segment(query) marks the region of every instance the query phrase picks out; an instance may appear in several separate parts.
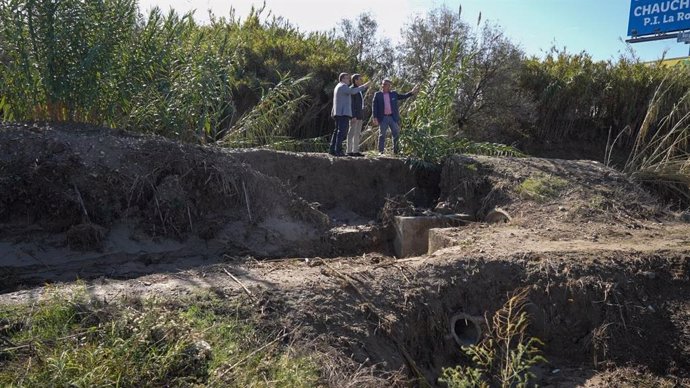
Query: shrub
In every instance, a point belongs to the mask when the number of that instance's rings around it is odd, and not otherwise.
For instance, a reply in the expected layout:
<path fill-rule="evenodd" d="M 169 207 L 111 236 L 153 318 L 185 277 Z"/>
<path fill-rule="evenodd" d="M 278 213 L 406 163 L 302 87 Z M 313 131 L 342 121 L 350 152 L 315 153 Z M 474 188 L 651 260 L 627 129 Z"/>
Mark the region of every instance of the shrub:
<path fill-rule="evenodd" d="M 503 388 L 532 386 L 531 381 L 535 377 L 531 370 L 533 366 L 546 361 L 539 348 L 542 344 L 540 340 L 534 337 L 528 337 L 526 333 L 529 321 L 525 308 L 528 302 L 527 297 L 527 290 L 523 289 L 512 294 L 502 308 L 494 313 L 491 322 L 486 322 L 490 329 L 486 336 L 479 344 L 463 347 L 463 352 L 472 360 L 473 366 L 464 366 L 460 365 L 453 368 L 444 368 L 439 381 L 446 384 L 449 388 L 490 387 L 499 386 Z"/>

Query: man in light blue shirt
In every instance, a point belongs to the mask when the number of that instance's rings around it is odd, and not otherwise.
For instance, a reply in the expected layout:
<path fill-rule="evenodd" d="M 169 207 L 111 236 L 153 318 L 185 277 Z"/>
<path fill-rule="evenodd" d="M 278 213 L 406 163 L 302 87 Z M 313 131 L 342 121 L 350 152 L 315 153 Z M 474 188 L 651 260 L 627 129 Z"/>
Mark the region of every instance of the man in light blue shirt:
<path fill-rule="evenodd" d="M 349 87 L 350 81 L 350 75 L 347 73 L 341 73 L 339 76 L 339 82 L 334 89 L 333 106 L 331 116 L 335 118 L 336 126 L 330 144 L 329 153 L 334 156 L 344 156 L 342 149 L 342 144 L 347 134 L 350 120 L 352 117 L 352 101 L 351 96 L 366 90 L 369 85 L 369 81 L 358 87 L 353 88 Z"/>

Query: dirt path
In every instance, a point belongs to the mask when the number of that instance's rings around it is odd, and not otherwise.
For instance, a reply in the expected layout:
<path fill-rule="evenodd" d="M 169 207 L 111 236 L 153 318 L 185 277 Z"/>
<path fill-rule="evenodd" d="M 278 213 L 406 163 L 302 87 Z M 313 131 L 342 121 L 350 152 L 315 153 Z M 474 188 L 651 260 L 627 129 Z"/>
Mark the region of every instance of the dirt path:
<path fill-rule="evenodd" d="M 642 221 L 633 228 L 615 223 L 556 224 L 527 227 L 516 225 L 497 226 L 482 224 L 462 228 L 438 230 L 436 234 L 439 238 L 447 240 L 448 251 L 456 253 L 484 253 L 494 255 L 501 255 L 536 252 L 564 252 L 629 251 L 647 252 L 690 249 L 690 224 L 670 222 L 663 223 Z M 448 253 L 441 250 L 440 255 Z"/>
<path fill-rule="evenodd" d="M 579 229 L 577 233 L 572 233 L 567 226 L 560 227 L 525 228 L 518 225 L 493 225 L 479 224 L 461 228 L 442 229 L 436 232 L 453 242 L 452 246 L 429 255 L 405 259 L 400 259 L 376 253 L 330 259 L 314 258 L 299 258 L 272 260 L 258 260 L 251 257 L 231 257 L 211 258 L 186 252 L 173 255 L 169 253 L 163 258 L 153 261 L 128 258 L 124 264 L 112 261 L 112 257 L 91 258 L 90 269 L 83 274 L 92 277 L 99 272 L 106 274 L 83 282 L 93 295 L 110 299 L 123 295 L 138 296 L 191 294 L 199 290 L 217 290 L 230 294 L 244 292 L 244 285 L 255 294 L 267 291 L 285 291 L 311 288 L 330 279 L 322 273 L 324 268 L 329 267 L 350 275 L 371 274 L 372 282 L 384 276 L 393 276 L 404 280 L 407 272 L 415 272 L 427 266 L 445 265 L 453 261 L 462 261 L 462 257 L 479 255 L 490 258 L 515 257 L 537 254 L 572 254 L 593 260 L 607 252 L 621 252 L 633 255 L 657 253 L 670 254 L 690 251 L 690 225 L 680 224 L 646 223 L 635 230 L 615 225 L 588 223 L 586 229 Z M 38 298 L 45 288 L 38 287 L 0 295 L 0 303 Z M 53 263 L 50 272 L 58 278 L 63 274 L 59 263 Z M 582 234 L 590 234 L 590 239 L 578 238 Z M 63 268 L 64 273 L 72 273 L 72 268 Z"/>
<path fill-rule="evenodd" d="M 588 365 L 593 357 L 601 357 L 608 362 L 631 362 L 662 373 L 680 374 L 688 366 L 678 362 L 690 354 L 690 286 L 690 249 L 683 245 L 689 228 L 679 225 L 630 231 L 631 236 L 600 237 L 597 241 L 550 241 L 510 225 L 469 228 L 464 231 L 475 239 L 472 246 L 461 245 L 429 255 L 401 260 L 378 254 L 331 259 L 300 258 L 260 262 L 251 258 L 229 258 L 205 265 L 197 257 L 148 265 L 149 274 L 128 279 L 103 277 L 65 285 L 77 289 L 84 287 L 91 296 L 109 301 L 142 297 L 175 298 L 210 291 L 227 299 L 248 294 L 260 310 L 267 309 L 268 315 L 310 327 L 313 338 L 340 338 L 342 342 L 327 342 L 344 352 L 350 352 L 358 363 L 368 359 L 388 360 L 387 370 L 395 370 L 404 363 L 396 346 L 386 336 L 374 334 L 381 323 L 371 322 L 361 307 L 367 303 L 392 326 L 390 334 L 401 340 L 432 379 L 440 368 L 458 362 L 453 343 L 439 338 L 449 313 L 459 309 L 478 315 L 496 308 L 501 300 L 488 295 L 503 295 L 521 285 L 534 288 L 533 302 L 538 306 L 536 331 L 547 343 L 547 358 L 553 362 L 540 371 L 540 385 L 602 387 L 621 380 L 621 374 L 600 372 Z M 638 336 L 612 330 L 605 339 L 606 353 L 601 354 L 586 335 L 596 328 L 615 327 L 622 322 L 648 331 L 646 343 L 677 343 L 674 351 L 649 349 L 641 353 L 644 343 L 620 348 L 615 343 L 626 343 Z M 34 288 L 0 295 L 0 303 L 30 302 L 52 292 L 53 286 Z M 660 324 L 659 316 L 666 317 L 675 329 L 650 332 Z M 661 245 L 657 233 L 669 232 Z M 573 314 L 588 318 L 583 321 L 569 319 Z M 640 311 L 637 306 L 655 312 L 654 316 Z M 521 244 L 519 249 L 509 249 L 506 244 Z M 674 365 L 681 369 L 666 369 Z"/>

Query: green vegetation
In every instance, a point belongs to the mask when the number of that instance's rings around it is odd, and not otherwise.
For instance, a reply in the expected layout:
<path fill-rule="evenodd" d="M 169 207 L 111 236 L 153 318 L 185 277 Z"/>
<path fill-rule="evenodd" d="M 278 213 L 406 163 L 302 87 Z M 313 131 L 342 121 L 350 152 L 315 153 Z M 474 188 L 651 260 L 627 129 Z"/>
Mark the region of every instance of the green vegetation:
<path fill-rule="evenodd" d="M 422 90 L 417 98 L 403 104 L 402 152 L 409 160 L 435 166 L 451 153 L 472 153 L 520 156 L 518 149 L 545 150 L 552 147 L 587 150 L 580 157 L 604 159 L 638 181 L 664 185 L 689 203 L 686 136 L 690 78 L 686 69 L 645 63 L 628 53 L 616 60 L 596 61 L 587 54 L 554 49 L 543 58 L 529 58 L 495 26 L 485 22 L 471 27 L 457 12 L 441 7 L 414 18 L 403 27 L 402 42 L 391 51 L 389 41 L 376 37 L 378 24 L 368 13 L 334 22 L 337 29 L 324 33 L 307 33 L 262 9 L 255 9 L 243 20 L 232 12 L 225 17 L 212 16 L 210 22 L 199 26 L 189 14 L 163 13 L 158 9 L 141 16 L 135 0 L 106 0 L 97 2 L 8 0 L 0 2 L 0 115 L 4 121 L 80 122 L 158 134 L 185 141 L 236 147 L 260 146 L 299 151 L 325 151 L 334 124 L 330 116 L 330 105 L 337 74 L 343 71 L 360 72 L 378 85 L 384 76 L 392 77 L 402 92 L 419 83 Z M 366 113 L 370 113 L 371 91 L 366 94 Z"/>
<path fill-rule="evenodd" d="M 127 387 L 194 386 L 244 387 L 251 386 L 313 387 L 319 385 L 319 373 L 315 364 L 309 357 L 296 354 L 292 348 L 284 346 L 282 341 L 290 334 L 281 330 L 261 329 L 239 300 L 229 301 L 203 295 L 172 303 L 153 300 L 140 300 L 111 304 L 90 299 L 83 290 L 68 296 L 56 290 L 33 306 L 0 307 L 0 385 L 7 387 L 18 386 L 64 387 L 71 386 Z"/>
<path fill-rule="evenodd" d="M 306 82 L 311 81 L 309 76 L 296 80 L 288 76 L 284 76 L 279 83 L 265 93 L 255 107 L 237 121 L 224 137 L 222 143 L 235 148 L 264 146 L 277 143 L 279 139 L 289 139 L 287 133 L 297 114 L 308 100 L 307 96 L 303 95 Z"/>
<path fill-rule="evenodd" d="M 621 57 L 618 61 L 595 61 L 586 53 L 573 54 L 553 49 L 544 60 L 528 59 L 520 76 L 520 85 L 534 96 L 536 119 L 534 125 L 523 132 L 528 137 L 553 144 L 583 144 L 598 152 L 588 157 L 602 159 L 609 165 L 623 170 L 630 178 L 639 182 L 652 183 L 655 188 L 670 194 L 669 198 L 680 199 L 684 206 L 690 205 L 688 159 L 688 122 L 690 77 L 685 64 L 668 67 L 658 63 L 644 63 L 631 55 Z"/>
<path fill-rule="evenodd" d="M 522 198 L 539 201 L 545 201 L 557 197 L 560 193 L 568 184 L 567 180 L 548 174 L 539 174 L 541 175 L 531 176 L 523 181 L 517 188 L 518 193 Z"/>
<path fill-rule="evenodd" d="M 268 92 L 277 85 L 282 88 L 293 81 L 300 84 L 301 100 L 290 104 L 300 116 L 291 115 L 283 127 L 291 127 L 290 136 L 301 138 L 322 136 L 321 127 L 329 127 L 329 111 L 323 107 L 330 101 L 328 92 L 335 83 L 336 74 L 352 66 L 345 43 L 331 34 L 302 32 L 282 19 L 263 17 L 263 10 L 255 10 L 243 21 L 231 14 L 226 18 L 214 18 L 209 25 L 198 25 L 190 15 L 164 14 L 157 8 L 144 17 L 138 14 L 135 0 L 107 0 L 95 3 L 72 0 L 56 2 L 11 0 L 0 2 L 0 109 L 4 120 L 28 121 L 37 120 L 84 122 L 159 134 L 187 141 L 212 142 L 221 138 L 258 104 L 260 113 L 266 113 L 266 97 L 277 96 Z M 292 74 L 298 81 L 291 80 L 285 74 Z M 285 100 L 279 99 L 269 100 L 278 103 Z M 311 104 L 300 104 L 307 99 Z"/>
<path fill-rule="evenodd" d="M 673 90 L 665 101 L 667 107 L 672 106 L 690 85 L 690 77 L 678 68 L 669 68 L 656 63 L 644 63 L 631 56 L 624 56 L 616 61 L 595 61 L 586 53 L 570 53 L 553 49 L 542 61 L 535 58 L 526 60 L 520 76 L 520 85 L 534 96 L 536 118 L 535 125 L 527 132 L 529 136 L 555 142 L 579 141 L 597 143 L 601 146 L 624 130 L 616 146 L 624 151 L 629 150 L 644 120 L 647 109 L 657 88 L 669 74 L 680 74 L 674 80 Z"/>
<path fill-rule="evenodd" d="M 472 141 L 459 131 L 456 124 L 458 119 L 457 102 L 455 98 L 473 76 L 467 70 L 475 59 L 482 54 L 482 48 L 466 46 L 470 43 L 460 35 L 446 42 L 447 51 L 441 52 L 437 61 L 432 63 L 430 69 L 423 69 L 426 76 L 419 93 L 403 114 L 403 127 L 407 129 L 401 133 L 401 142 L 403 154 L 424 163 L 438 164 L 447 156 L 458 153 L 466 153 L 508 156 L 516 156 L 523 155 L 516 149 L 506 145 Z M 453 17 L 446 13 L 444 17 Z"/>
<path fill-rule="evenodd" d="M 688 147 L 690 143 L 690 93 L 687 88 L 679 91 L 678 87 L 684 84 L 687 77 L 685 72 L 669 73 L 655 91 L 638 132 L 628 158 L 622 170 L 634 180 L 660 185 L 667 191 L 672 191 L 675 196 L 683 199 L 686 203 L 690 203 L 690 151 Z M 616 138 L 611 146 L 614 147 L 620 138 Z"/>
<path fill-rule="evenodd" d="M 541 355 L 539 347 L 543 345 L 540 340 L 534 337 L 527 337 L 526 333 L 529 321 L 525 308 L 528 302 L 526 289 L 513 294 L 506 302 L 502 308 L 495 312 L 491 321 L 486 323 L 490 330 L 479 344 L 463 347 L 463 351 L 471 360 L 474 366 L 466 366 L 460 365 L 453 368 L 445 368 L 439 381 L 446 384 L 449 388 L 494 387 L 525 387 L 532 386 L 531 381 L 536 377 L 530 370 L 534 366 L 548 361 Z"/>

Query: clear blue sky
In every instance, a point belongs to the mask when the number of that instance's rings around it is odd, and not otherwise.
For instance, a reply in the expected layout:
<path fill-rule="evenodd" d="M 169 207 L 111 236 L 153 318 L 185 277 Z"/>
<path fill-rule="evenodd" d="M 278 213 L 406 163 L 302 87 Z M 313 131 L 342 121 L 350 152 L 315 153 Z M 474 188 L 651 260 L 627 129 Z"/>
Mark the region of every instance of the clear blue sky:
<path fill-rule="evenodd" d="M 539 55 L 541 51 L 547 49 L 553 44 L 561 48 L 565 46 L 570 51 L 578 52 L 584 50 L 597 59 L 618 58 L 619 54 L 626 50 L 626 44 L 620 41 L 626 39 L 628 20 L 631 0 L 463 0 L 446 2 L 447 6 L 462 4 L 464 17 L 467 21 L 474 20 L 482 11 L 482 18 L 494 21 L 502 26 L 508 35 L 529 54 Z M 644 60 L 653 60 L 658 58 L 667 50 L 666 58 L 688 55 L 689 46 L 672 40 L 631 44 L 637 55 Z"/>
<path fill-rule="evenodd" d="M 379 23 L 381 33 L 394 41 L 398 40 L 401 28 L 416 14 L 424 13 L 430 9 L 443 5 L 456 10 L 461 3 L 463 19 L 474 26 L 481 11 L 483 20 L 489 20 L 502 26 L 507 35 L 529 55 L 540 55 L 553 45 L 574 52 L 587 51 L 597 60 L 614 59 L 626 51 L 626 44 L 620 41 L 626 39 L 630 0 L 344 0 L 266 0 L 267 7 L 275 15 L 284 17 L 305 31 L 328 30 L 336 27 L 338 21 L 367 11 L 372 13 Z M 140 7 L 145 11 L 155 4 L 166 10 L 172 7 L 183 13 L 196 8 L 196 17 L 201 21 L 207 20 L 207 9 L 219 16 L 227 15 L 231 6 L 235 8 L 239 16 L 245 16 L 252 4 L 261 6 L 262 0 L 139 0 Z M 666 58 L 687 56 L 690 46 L 671 40 L 633 44 L 632 48 L 642 60 L 657 60 L 667 49 Z"/>

